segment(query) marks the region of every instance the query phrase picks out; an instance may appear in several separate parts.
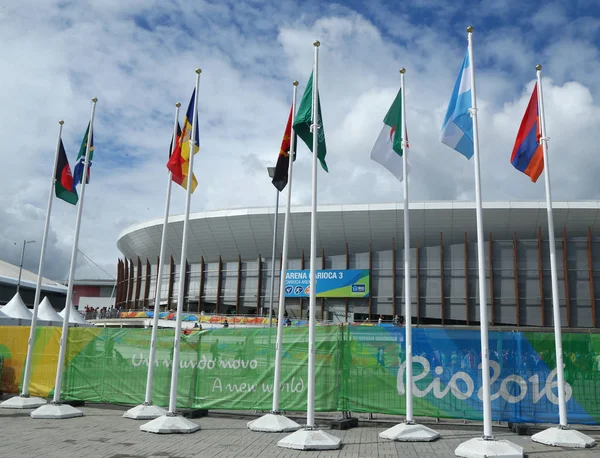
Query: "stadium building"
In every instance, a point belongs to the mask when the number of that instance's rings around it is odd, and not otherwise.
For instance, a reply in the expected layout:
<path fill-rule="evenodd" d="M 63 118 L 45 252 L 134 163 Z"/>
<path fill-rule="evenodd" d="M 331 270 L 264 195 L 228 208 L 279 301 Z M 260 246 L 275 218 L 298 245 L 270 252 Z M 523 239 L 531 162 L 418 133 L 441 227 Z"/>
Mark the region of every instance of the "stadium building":
<path fill-rule="evenodd" d="M 385 321 L 403 315 L 404 299 L 403 202 L 387 204 L 350 205 L 323 205 L 318 207 L 317 266 L 323 273 L 317 283 L 317 318 L 337 322 L 376 320 L 381 316 Z M 195 313 L 251 315 L 268 313 L 274 214 L 274 208 L 250 208 L 191 214 L 185 282 L 184 311 Z M 476 325 L 479 319 L 478 283 L 475 210 L 473 202 L 418 202 L 410 205 L 413 324 Z M 490 324 L 497 326 L 552 326 L 551 278 L 545 202 L 489 202 L 484 204 L 485 265 Z M 571 328 L 599 328 L 600 307 L 596 302 L 595 291 L 600 291 L 600 201 L 554 202 L 557 264 L 562 325 Z M 127 311 L 153 307 L 162 227 L 162 220 L 154 220 L 131 226 L 120 235 L 117 245 L 124 257 L 118 260 L 117 305 Z M 308 297 L 302 269 L 309 269 L 310 237 L 310 207 L 296 207 L 292 209 L 289 239 L 289 274 L 286 283 L 286 311 L 291 318 L 304 319 L 308 316 Z M 184 215 L 171 216 L 167 231 L 166 261 L 161 291 L 161 305 L 168 309 L 176 308 L 178 285 L 182 275 L 179 268 Z M 284 219 L 284 213 L 279 213 L 274 308 L 277 309 Z"/>

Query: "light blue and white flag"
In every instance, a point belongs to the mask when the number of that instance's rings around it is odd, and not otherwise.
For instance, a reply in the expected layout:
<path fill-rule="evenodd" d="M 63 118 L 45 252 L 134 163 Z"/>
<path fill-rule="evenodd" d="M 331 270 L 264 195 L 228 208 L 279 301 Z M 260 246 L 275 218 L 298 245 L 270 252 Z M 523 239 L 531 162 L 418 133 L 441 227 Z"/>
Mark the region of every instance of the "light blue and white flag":
<path fill-rule="evenodd" d="M 440 135 L 440 141 L 462 154 L 469 160 L 474 154 L 473 139 L 473 125 L 469 109 L 472 107 L 471 102 L 471 93 L 472 83 L 470 69 L 469 55 L 467 51 L 451 97 Z"/>

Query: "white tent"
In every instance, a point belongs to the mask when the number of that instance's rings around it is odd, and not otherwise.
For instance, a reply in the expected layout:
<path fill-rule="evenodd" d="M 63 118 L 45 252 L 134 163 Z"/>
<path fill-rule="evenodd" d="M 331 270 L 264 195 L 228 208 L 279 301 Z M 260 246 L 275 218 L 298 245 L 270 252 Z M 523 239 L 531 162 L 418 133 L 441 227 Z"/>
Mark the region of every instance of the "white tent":
<path fill-rule="evenodd" d="M 70 305 L 69 319 L 69 323 L 74 325 L 81 326 L 91 326 L 81 315 L 74 306 L 72 302 L 68 305 Z M 64 315 L 65 317 L 66 306 L 59 314 L 59 315 L 64 322 Z"/>
<path fill-rule="evenodd" d="M 52 326 L 61 326 L 63 322 L 62 317 L 55 311 L 47 297 L 44 297 L 38 308 L 38 319 L 46 321 Z"/>
<path fill-rule="evenodd" d="M 10 317 L 2 312 L 0 310 L 0 326 L 18 325 L 20 320 Z"/>
<path fill-rule="evenodd" d="M 14 297 L 2 308 L 2 313 L 10 317 L 31 322 L 32 317 L 32 313 L 27 307 L 22 300 L 19 294 L 17 292 Z"/>

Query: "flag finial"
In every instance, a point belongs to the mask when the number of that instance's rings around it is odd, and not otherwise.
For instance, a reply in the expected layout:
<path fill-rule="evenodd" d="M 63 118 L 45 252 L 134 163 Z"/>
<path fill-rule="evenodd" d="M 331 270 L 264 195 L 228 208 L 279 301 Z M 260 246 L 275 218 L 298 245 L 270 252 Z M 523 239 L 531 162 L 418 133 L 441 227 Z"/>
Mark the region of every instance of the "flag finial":
<path fill-rule="evenodd" d="M 176 107 L 179 107 L 177 108 L 181 107 L 181 103 L 179 102 L 177 102 L 176 105 Z"/>
<path fill-rule="evenodd" d="M 466 30 L 468 34 L 469 33 L 473 33 L 474 29 L 472 26 L 468 26 Z"/>
<path fill-rule="evenodd" d="M 297 80 L 294 80 L 293 83 L 294 86 L 298 86 L 298 84 L 299 84 Z"/>
<path fill-rule="evenodd" d="M 403 74 L 406 72 L 405 68 L 404 67 L 400 69 L 400 73 Z"/>
<path fill-rule="evenodd" d="M 537 71 L 541 71 L 542 67 L 542 66 L 541 64 L 537 64 L 535 68 L 536 68 Z"/>
<path fill-rule="evenodd" d="M 91 99 L 93 100 L 92 101 L 95 103 L 99 100 L 95 97 Z"/>
<path fill-rule="evenodd" d="M 194 71 L 198 74 L 199 74 L 203 71 L 199 68 L 198 68 Z"/>
<path fill-rule="evenodd" d="M 316 40 L 313 44 L 315 47 L 319 47 L 320 45 L 320 41 Z"/>
<path fill-rule="evenodd" d="M 58 121 L 60 125 L 63 125 L 64 124 L 64 120 L 60 120 Z"/>

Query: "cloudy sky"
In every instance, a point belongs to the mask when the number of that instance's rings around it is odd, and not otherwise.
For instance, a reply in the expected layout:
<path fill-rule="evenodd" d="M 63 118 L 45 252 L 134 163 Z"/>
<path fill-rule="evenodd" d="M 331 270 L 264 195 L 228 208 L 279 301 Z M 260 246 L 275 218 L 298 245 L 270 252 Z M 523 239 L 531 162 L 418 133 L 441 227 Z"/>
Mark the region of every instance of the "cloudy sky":
<path fill-rule="evenodd" d="M 536 185 L 509 165 L 512 146 L 535 79 L 535 64 L 544 65 L 544 88 L 554 200 L 600 199 L 598 148 L 600 125 L 600 8 L 595 0 L 548 2 L 512 0 L 452 1 L 440 0 L 319 2 L 310 0 L 184 1 L 163 0 L 23 1 L 0 4 L 0 130 L 2 162 L 0 169 L 0 258 L 18 265 L 23 238 L 38 240 L 27 248 L 25 268 L 37 269 L 59 118 L 65 120 L 63 139 L 72 165 L 89 118 L 92 97 L 98 97 L 95 131 L 95 154 L 91 182 L 86 191 L 80 250 L 113 275 L 118 254 L 116 241 L 121 231 L 132 224 L 162 216 L 167 172 L 165 167 L 176 101 L 186 107 L 194 84 L 196 67 L 202 68 L 199 98 L 200 152 L 194 163 L 199 185 L 192 199 L 192 211 L 272 205 L 274 191 L 265 169 L 275 163 L 292 96 L 292 81 L 297 78 L 301 94 L 311 71 L 314 39 L 321 40 L 319 84 L 328 151 L 329 174 L 320 174 L 319 203 L 376 203 L 402 200 L 402 187 L 391 174 L 369 159 L 370 149 L 381 128 L 382 120 L 399 87 L 399 67 L 406 67 L 407 121 L 412 150 L 411 200 L 474 200 L 473 163 L 437 140 L 449 98 L 466 49 L 466 25 L 473 24 L 481 143 L 482 192 L 484 201 L 544 199 L 543 178 Z M 44 275 L 58 280 L 67 278 L 77 208 L 55 199 Z M 302 145 L 295 170 L 294 204 L 310 204 L 310 155 Z M 106 276 L 79 256 L 76 278 Z M 172 201 L 172 213 L 184 212 L 184 191 L 176 186 Z"/>

